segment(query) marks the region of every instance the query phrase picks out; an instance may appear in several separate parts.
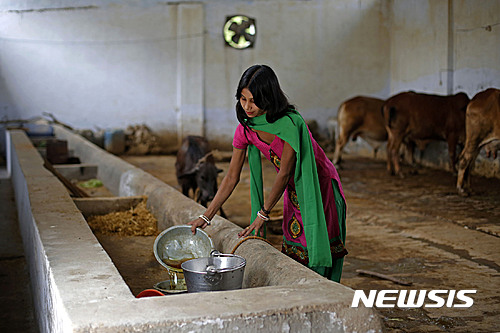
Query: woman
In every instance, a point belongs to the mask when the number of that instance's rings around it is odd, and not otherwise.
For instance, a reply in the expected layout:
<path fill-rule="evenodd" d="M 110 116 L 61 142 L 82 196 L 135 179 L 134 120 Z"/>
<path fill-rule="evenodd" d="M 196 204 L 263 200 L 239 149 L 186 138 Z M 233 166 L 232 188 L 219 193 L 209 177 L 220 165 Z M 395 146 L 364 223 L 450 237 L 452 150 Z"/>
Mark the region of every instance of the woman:
<path fill-rule="evenodd" d="M 191 222 L 193 232 L 199 227 L 205 228 L 218 210 L 231 194 L 239 181 L 247 149 L 251 178 L 251 188 L 252 224 L 237 235 L 244 238 L 252 233 L 263 236 L 265 223 L 269 218 L 269 213 L 283 194 L 283 238 L 282 252 L 331 280 L 339 282 L 342 273 L 343 257 L 348 253 L 344 247 L 346 231 L 345 227 L 346 207 L 343 192 L 337 171 L 322 149 L 313 138 L 301 116 L 289 102 L 281 89 L 276 75 L 270 67 L 263 65 L 254 65 L 246 70 L 241 77 L 237 90 L 236 114 L 239 122 L 233 140 L 233 152 L 228 172 L 224 178 L 215 197 L 203 215 Z M 261 153 L 274 164 L 277 174 L 268 197 L 264 201 L 262 185 Z"/>

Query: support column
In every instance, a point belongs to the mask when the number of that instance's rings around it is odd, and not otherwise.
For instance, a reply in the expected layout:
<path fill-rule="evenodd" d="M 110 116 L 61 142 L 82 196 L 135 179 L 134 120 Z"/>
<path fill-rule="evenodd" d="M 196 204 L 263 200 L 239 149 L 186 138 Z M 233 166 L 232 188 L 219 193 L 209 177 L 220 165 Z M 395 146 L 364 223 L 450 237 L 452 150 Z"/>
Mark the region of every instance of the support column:
<path fill-rule="evenodd" d="M 448 41 L 447 50 L 448 54 L 447 59 L 447 95 L 454 95 L 454 67 L 455 69 L 454 60 L 454 17 L 453 0 L 448 0 Z"/>
<path fill-rule="evenodd" d="M 204 88 L 203 90 L 204 76 L 203 54 L 204 48 L 204 9 L 202 4 L 179 4 L 177 11 L 177 118 L 177 130 L 179 144 L 186 135 L 204 135 Z"/>

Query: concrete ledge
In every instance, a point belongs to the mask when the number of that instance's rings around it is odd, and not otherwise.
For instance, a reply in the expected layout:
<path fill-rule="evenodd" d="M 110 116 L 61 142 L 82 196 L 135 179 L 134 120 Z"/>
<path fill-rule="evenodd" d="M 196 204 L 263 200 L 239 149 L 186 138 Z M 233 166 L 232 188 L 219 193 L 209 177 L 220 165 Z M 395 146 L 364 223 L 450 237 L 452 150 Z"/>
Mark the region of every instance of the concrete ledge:
<path fill-rule="evenodd" d="M 133 296 L 109 258 L 90 230 L 86 222 L 72 201 L 63 185 L 48 171 L 43 166 L 43 161 L 23 131 L 9 132 L 11 148 L 8 160 L 12 170 L 12 182 L 14 188 L 22 238 L 31 278 L 35 309 L 35 316 L 41 332 L 73 332 L 74 312 L 90 303 L 105 299 L 126 300 Z"/>
<path fill-rule="evenodd" d="M 42 332 L 136 332 L 140 331 L 155 332 L 205 332 L 242 330 L 246 332 L 280 332 L 284 331 L 325 332 L 372 332 L 381 331 L 380 319 L 372 309 L 350 307 L 354 290 L 325 279 L 282 254 L 271 246 L 259 240 L 250 240 L 242 244 L 236 252 L 247 259 L 244 283 L 245 289 L 232 291 L 176 295 L 135 299 L 108 256 L 96 239 L 66 189 L 43 166 L 43 161 L 24 133 L 19 131 L 8 132 L 10 148 L 8 157 L 12 170 L 12 178 L 25 250 L 33 281 L 37 320 Z M 158 219 L 160 229 L 176 224 L 183 224 L 201 213 L 204 208 L 154 177 L 95 146 L 82 138 L 56 125 L 56 136 L 67 141 L 70 147 L 83 162 L 98 165 L 98 178 L 117 196 L 148 196 L 148 207 Z M 216 217 L 213 224 L 207 230 L 219 251 L 229 253 L 239 241 L 235 234 L 242 228 L 220 217 Z"/>

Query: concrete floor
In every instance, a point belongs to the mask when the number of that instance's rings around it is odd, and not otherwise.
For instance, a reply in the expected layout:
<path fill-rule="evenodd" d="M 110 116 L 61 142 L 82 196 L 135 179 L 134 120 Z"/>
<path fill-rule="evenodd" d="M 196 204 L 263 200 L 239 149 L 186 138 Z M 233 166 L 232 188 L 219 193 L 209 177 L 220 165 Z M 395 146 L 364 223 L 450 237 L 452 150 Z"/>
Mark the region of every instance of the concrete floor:
<path fill-rule="evenodd" d="M 13 189 L 10 178 L 5 168 L 0 166 L 0 292 L 0 332 L 38 332 L 34 318 L 34 314 L 29 276 L 21 237 L 20 235 Z"/>

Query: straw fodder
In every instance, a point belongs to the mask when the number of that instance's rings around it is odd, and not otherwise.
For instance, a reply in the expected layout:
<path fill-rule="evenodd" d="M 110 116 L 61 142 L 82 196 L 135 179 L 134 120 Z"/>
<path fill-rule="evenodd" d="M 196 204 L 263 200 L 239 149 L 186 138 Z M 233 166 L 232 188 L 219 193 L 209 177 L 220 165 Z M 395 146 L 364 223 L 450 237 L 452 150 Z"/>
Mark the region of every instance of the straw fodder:
<path fill-rule="evenodd" d="M 97 233 L 110 235 L 133 236 L 152 236 L 158 234 L 157 227 L 157 220 L 149 211 L 146 206 L 146 201 L 142 201 L 136 206 L 124 211 L 113 212 L 103 215 L 90 216 L 88 219 L 88 223 L 94 233 Z"/>

